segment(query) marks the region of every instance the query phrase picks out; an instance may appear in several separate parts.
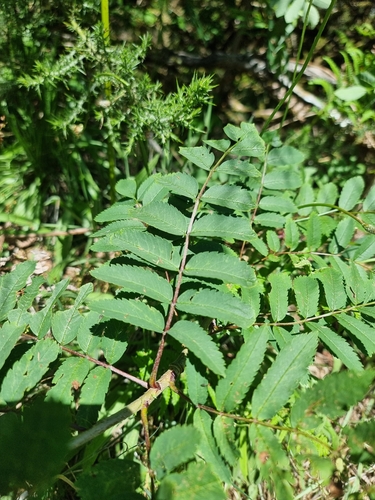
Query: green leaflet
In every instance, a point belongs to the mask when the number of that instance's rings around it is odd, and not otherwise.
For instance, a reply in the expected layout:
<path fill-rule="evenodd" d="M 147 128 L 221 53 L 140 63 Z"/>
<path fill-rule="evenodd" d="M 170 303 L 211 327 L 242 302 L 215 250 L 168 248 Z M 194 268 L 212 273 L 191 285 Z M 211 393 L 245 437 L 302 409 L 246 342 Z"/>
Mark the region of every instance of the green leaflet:
<path fill-rule="evenodd" d="M 222 411 L 231 412 L 242 402 L 256 375 L 262 362 L 269 338 L 269 327 L 263 326 L 257 329 L 252 328 L 245 343 L 241 347 L 235 358 L 226 370 L 225 379 L 221 379 L 216 388 L 216 400 L 217 408 Z"/>
<path fill-rule="evenodd" d="M 123 230 L 109 237 L 108 241 L 117 251 L 128 251 L 134 254 L 148 262 L 155 265 L 169 270 L 178 271 L 180 260 L 178 253 L 178 248 L 173 246 L 171 242 L 159 236 L 146 232 Z"/>
<path fill-rule="evenodd" d="M 271 251 L 275 252 L 279 252 L 281 245 L 281 243 L 278 234 L 274 231 L 268 230 L 266 233 L 266 237 L 267 243 Z"/>
<path fill-rule="evenodd" d="M 210 152 L 207 148 L 203 146 L 197 147 L 180 147 L 179 150 L 180 154 L 199 167 L 205 170 L 210 170 L 215 158 L 214 154 Z"/>
<path fill-rule="evenodd" d="M 249 191 L 238 186 L 232 185 L 216 185 L 209 188 L 202 197 L 202 200 L 207 203 L 213 204 L 240 211 L 248 211 L 255 206 Z"/>
<path fill-rule="evenodd" d="M 260 158 L 264 157 L 265 151 L 265 144 L 263 140 L 260 136 L 254 124 L 243 122 L 240 125 L 240 130 L 239 141 L 232 149 L 232 153 L 241 156 L 246 156 Z"/>
<path fill-rule="evenodd" d="M 135 179 L 133 178 L 128 178 L 126 179 L 122 179 L 117 182 L 115 187 L 116 191 L 124 197 L 129 198 L 131 198 L 135 199 L 137 188 L 137 184 Z"/>
<path fill-rule="evenodd" d="M 208 396 L 208 381 L 198 370 L 195 365 L 187 358 L 186 363 L 185 371 L 188 393 L 189 397 L 195 405 L 200 404 L 205 404 Z M 202 371 L 204 372 L 205 368 L 202 363 Z"/>
<path fill-rule="evenodd" d="M 149 330 L 161 333 L 164 328 L 164 319 L 162 314 L 157 310 L 138 300 L 130 299 L 110 299 L 106 300 L 98 300 L 91 302 L 90 306 L 92 310 L 96 311 L 108 318 L 112 318 Z"/>
<path fill-rule="evenodd" d="M 320 380 L 312 387 L 308 390 L 300 394 L 300 397 L 293 406 L 291 416 L 291 421 L 293 426 L 300 426 L 308 416 L 315 414 L 325 415 L 330 419 L 335 419 L 345 414 L 350 406 L 355 405 L 364 398 L 375 376 L 374 370 L 368 370 L 360 372 L 347 371 L 331 374 Z"/>
<path fill-rule="evenodd" d="M 82 303 L 92 291 L 93 287 L 92 282 L 82 286 L 76 299 L 72 307 L 64 311 L 57 311 L 53 317 L 52 322 L 52 331 L 55 338 L 61 345 L 65 345 L 71 342 L 77 335 L 79 327 L 83 318 L 78 310 Z"/>
<path fill-rule="evenodd" d="M 46 401 L 54 401 L 65 405 L 69 405 L 72 403 L 74 396 L 74 392 L 79 390 L 90 369 L 91 364 L 87 359 L 76 357 L 72 357 L 64 360 L 56 371 L 53 380 L 53 386 L 47 393 Z"/>
<path fill-rule="evenodd" d="M 231 175 L 239 176 L 245 178 L 249 177 L 256 178 L 261 176 L 259 170 L 253 165 L 246 161 L 238 159 L 232 159 L 224 162 L 216 168 L 216 172 Z"/>
<path fill-rule="evenodd" d="M 152 447 L 150 457 L 151 468 L 156 472 L 157 478 L 159 481 L 168 473 L 180 465 L 193 458 L 201 438 L 200 432 L 192 425 L 179 425 L 167 430 L 157 437 Z"/>
<path fill-rule="evenodd" d="M 297 206 L 300 206 L 308 204 L 313 203 L 315 198 L 314 191 L 310 183 L 304 183 L 301 187 L 296 198 L 295 202 Z M 298 212 L 301 216 L 305 216 L 309 215 L 312 211 L 314 207 L 305 207 L 300 209 L 299 207 Z"/>
<path fill-rule="evenodd" d="M 129 215 L 133 209 L 134 204 L 134 200 L 128 200 L 124 202 L 117 202 L 107 209 L 106 209 L 96 216 L 95 219 L 96 222 L 105 222 L 116 221 L 129 218 Z"/>
<path fill-rule="evenodd" d="M 320 339 L 331 351 L 335 356 L 339 359 L 351 370 L 360 371 L 364 369 L 358 356 L 354 350 L 347 342 L 347 341 L 340 336 L 328 327 L 323 324 L 315 323 L 312 322 L 307 324 L 308 328 L 312 331 L 317 333 Z"/>
<path fill-rule="evenodd" d="M 293 281 L 293 288 L 295 295 L 299 312 L 305 319 L 316 314 L 318 309 L 319 293 L 319 286 L 317 280 L 310 276 L 297 276 Z"/>
<path fill-rule="evenodd" d="M 255 390 L 252 399 L 252 412 L 254 417 L 263 420 L 272 418 L 287 401 L 299 383 L 306 375 L 308 367 L 311 363 L 317 347 L 317 335 L 313 333 L 308 334 L 300 334 L 293 337 L 292 340 L 281 349 L 275 360 L 260 383 Z"/>
<path fill-rule="evenodd" d="M 219 151 L 224 152 L 229 148 L 231 143 L 226 139 L 221 139 L 219 140 L 204 140 L 203 142 L 209 146 Z"/>
<path fill-rule="evenodd" d="M 30 320 L 30 327 L 34 334 L 38 336 L 38 338 L 43 338 L 48 332 L 50 328 L 52 319 L 52 309 L 56 301 L 65 290 L 68 286 L 69 280 L 65 279 L 56 284 L 51 295 L 45 304 L 44 308 L 35 314 L 31 315 Z"/>
<path fill-rule="evenodd" d="M 274 166 L 282 166 L 295 165 L 303 162 L 305 158 L 304 154 L 298 150 L 291 146 L 280 146 L 282 147 L 272 149 L 267 157 L 267 164 Z"/>
<path fill-rule="evenodd" d="M 279 326 L 275 326 L 273 327 L 272 328 L 272 334 L 278 345 L 279 349 L 282 349 L 286 344 L 290 342 L 293 337 L 291 332 Z"/>
<path fill-rule="evenodd" d="M 328 306 L 332 310 L 340 309 L 346 305 L 347 298 L 344 287 L 341 273 L 335 269 L 326 267 L 318 270 L 315 275 L 322 283 L 324 288 L 325 296 Z"/>
<path fill-rule="evenodd" d="M 269 281 L 272 288 L 269 297 L 270 304 L 272 316 L 275 321 L 280 321 L 284 318 L 287 313 L 288 303 L 288 290 L 292 287 L 292 283 L 290 277 L 287 273 L 277 273 L 269 276 Z"/>
<path fill-rule="evenodd" d="M 16 325 L 7 321 L 2 326 L 0 329 L 0 369 L 2 368 L 5 362 L 19 338 L 19 337 L 24 331 L 26 325 Z"/>
<path fill-rule="evenodd" d="M 153 201 L 139 208 L 135 208 L 131 213 L 131 216 L 141 221 L 146 224 L 173 235 L 183 236 L 186 232 L 189 224 L 189 219 L 182 214 L 178 209 L 171 205 L 160 201 Z"/>
<path fill-rule="evenodd" d="M 94 311 L 90 311 L 84 318 L 80 325 L 77 336 L 77 341 L 79 346 L 84 353 L 94 357 L 100 343 L 101 338 L 92 334 L 91 328 L 95 325 L 100 322 L 100 314 Z"/>
<path fill-rule="evenodd" d="M 257 224 L 267 227 L 281 228 L 284 227 L 285 223 L 285 218 L 279 214 L 267 212 L 268 213 L 264 213 L 257 215 L 254 219 L 254 223 Z"/>
<path fill-rule="evenodd" d="M 364 322 L 352 316 L 345 314 L 339 314 L 337 319 L 341 326 L 345 328 L 346 330 L 360 341 L 367 352 L 370 357 L 375 351 L 375 329 Z"/>
<path fill-rule="evenodd" d="M 300 241 L 300 236 L 297 224 L 290 215 L 289 217 L 286 217 L 285 228 L 285 245 L 291 249 L 289 250 L 293 250 L 299 245 Z"/>
<path fill-rule="evenodd" d="M 189 290 L 181 294 L 178 299 L 176 307 L 178 309 L 194 315 L 216 318 L 222 321 L 236 324 L 243 328 L 247 328 L 251 326 L 254 320 L 254 314 L 250 305 L 243 302 L 238 298 L 226 293 L 209 289 L 203 289 L 197 292 Z"/>
<path fill-rule="evenodd" d="M 35 269 L 36 263 L 31 261 L 26 261 L 16 266 L 16 268 L 11 273 L 0 276 L 0 321 L 4 320 L 7 316 L 8 312 L 12 310 L 16 303 L 17 297 L 17 292 L 26 286 L 26 283 L 29 277 Z"/>
<path fill-rule="evenodd" d="M 15 362 L 13 366 L 7 373 L 2 384 L 0 394 L 0 400 L 2 399 L 9 403 L 14 403 L 21 400 L 25 392 L 35 387 L 49 368 L 49 364 L 56 359 L 60 351 L 60 347 L 54 340 L 47 338 L 39 341 L 28 350 L 23 355 L 19 360 Z"/>
<path fill-rule="evenodd" d="M 348 211 L 352 210 L 359 201 L 365 186 L 363 178 L 360 176 L 356 176 L 347 180 L 344 185 L 341 191 L 338 204 L 340 207 Z"/>
<path fill-rule="evenodd" d="M 235 429 L 234 420 L 227 417 L 217 416 L 216 417 L 213 425 L 214 435 L 222 456 L 231 467 L 235 466 L 238 460 L 240 455 L 235 443 Z"/>
<path fill-rule="evenodd" d="M 357 223 L 353 218 L 349 217 L 345 217 L 344 219 L 340 220 L 335 230 L 334 236 L 329 247 L 329 252 L 336 253 L 338 248 L 345 248 L 349 244 L 352 239 Z"/>
<path fill-rule="evenodd" d="M 311 250 L 316 250 L 321 246 L 322 232 L 321 222 L 320 218 L 314 210 L 311 214 L 307 223 L 307 235 L 306 233 L 307 247 Z"/>
<path fill-rule="evenodd" d="M 375 239 L 373 235 L 367 235 L 361 240 L 361 244 L 360 245 L 354 253 L 353 258 L 353 260 L 361 262 L 361 261 L 365 261 L 368 259 L 372 259 L 374 255 L 375 251 Z"/>
<path fill-rule="evenodd" d="M 221 238 L 227 240 L 236 239 L 242 241 L 249 241 L 256 236 L 254 232 L 251 228 L 249 220 L 242 217 L 235 217 L 216 214 L 205 215 L 198 219 L 193 225 L 192 234 L 193 236 Z"/>
<path fill-rule="evenodd" d="M 88 375 L 85 380 L 82 388 L 80 392 L 80 405 L 78 410 L 77 419 L 78 423 L 84 427 L 88 427 L 97 421 L 98 413 L 105 400 L 111 378 L 111 371 L 108 369 L 101 366 L 96 366 Z"/>
<path fill-rule="evenodd" d="M 199 446 L 199 455 L 210 465 L 217 476 L 225 483 L 231 483 L 231 475 L 229 469 L 224 463 L 219 454 L 212 432 L 212 419 L 206 411 L 197 409 L 194 414 L 194 426 L 201 432 L 201 440 Z"/>
<path fill-rule="evenodd" d="M 210 463 L 192 463 L 188 465 L 187 470 L 180 473 L 174 473 L 170 474 L 162 480 L 160 487 L 158 491 L 157 500 L 203 500 L 226 500 L 227 496 L 222 486 L 221 481 L 218 476 L 214 474 Z"/>
<path fill-rule="evenodd" d="M 363 210 L 366 212 L 375 210 L 375 186 L 372 186 L 365 199 L 363 203 Z"/>
<path fill-rule="evenodd" d="M 322 203 L 335 205 L 338 195 L 338 190 L 336 185 L 331 182 L 323 185 L 320 189 L 317 196 L 316 202 L 320 202 Z M 318 213 L 322 213 L 327 211 L 327 207 L 323 206 L 317 206 L 316 209 Z"/>
<path fill-rule="evenodd" d="M 162 302 L 169 302 L 172 298 L 173 291 L 172 287 L 168 281 L 149 269 L 135 266 L 115 264 L 104 265 L 95 270 L 91 271 L 91 275 L 103 281 L 106 281 L 122 287 L 127 291 L 131 291 L 140 295 L 144 295 Z"/>
<path fill-rule="evenodd" d="M 223 253 L 211 252 L 201 252 L 191 257 L 187 263 L 185 270 L 185 274 L 188 276 L 198 276 L 221 280 L 225 282 L 243 286 L 251 286 L 255 280 L 255 275 L 253 269 L 244 261 L 240 261 L 237 257 Z"/>
<path fill-rule="evenodd" d="M 198 192 L 198 183 L 196 179 L 190 175 L 180 172 L 175 173 L 167 174 L 156 179 L 157 183 L 166 188 L 171 192 L 180 195 L 184 196 L 188 198 L 195 199 Z"/>
<path fill-rule="evenodd" d="M 259 206 L 262 210 L 274 212 L 278 212 L 282 214 L 287 213 L 293 213 L 297 211 L 296 205 L 288 198 L 280 196 L 263 196 L 260 201 Z"/>
<path fill-rule="evenodd" d="M 264 185 L 267 189 L 276 190 L 294 190 L 298 188 L 302 185 L 302 178 L 299 170 L 294 168 L 284 167 L 279 168 L 275 169 L 265 175 L 264 181 Z"/>
<path fill-rule="evenodd" d="M 215 373 L 221 376 L 225 376 L 225 366 L 222 354 L 219 350 L 218 346 L 214 343 L 206 331 L 198 325 L 189 321 L 181 320 L 174 324 L 168 333 L 174 338 L 184 345 L 192 352 L 211 370 Z"/>

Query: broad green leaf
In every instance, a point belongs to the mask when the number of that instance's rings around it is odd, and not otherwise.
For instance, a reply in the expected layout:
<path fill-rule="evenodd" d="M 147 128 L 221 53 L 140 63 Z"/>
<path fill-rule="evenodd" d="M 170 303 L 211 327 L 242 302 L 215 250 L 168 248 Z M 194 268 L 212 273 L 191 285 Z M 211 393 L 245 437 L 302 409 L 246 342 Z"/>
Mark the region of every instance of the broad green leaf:
<path fill-rule="evenodd" d="M 35 269 L 36 263 L 31 261 L 26 261 L 16 266 L 16 268 L 9 273 L 0 277 L 0 321 L 4 320 L 9 312 L 14 308 L 17 298 L 17 292 L 26 286 L 27 280 Z"/>
<path fill-rule="evenodd" d="M 300 236 L 297 224 L 290 215 L 286 218 L 285 227 L 285 245 L 291 249 L 289 250 L 293 250 L 299 245 L 300 241 Z"/>
<path fill-rule="evenodd" d="M 257 224 L 267 227 L 282 228 L 284 227 L 285 222 L 285 218 L 277 213 L 273 213 L 267 212 L 268 213 L 264 213 L 257 215 L 254 219 L 254 223 Z"/>
<path fill-rule="evenodd" d="M 191 463 L 185 471 L 178 473 L 173 473 L 168 475 L 162 480 L 157 496 L 157 500 L 203 500 L 226 500 L 227 496 L 223 489 L 221 481 L 218 476 L 214 474 L 210 463 Z"/>
<path fill-rule="evenodd" d="M 14 403 L 21 400 L 25 392 L 34 388 L 49 368 L 49 364 L 56 359 L 60 351 L 60 346 L 53 340 L 49 338 L 39 341 L 28 350 L 23 355 L 6 374 L 1 387 L 0 398 L 4 400 L 8 403 Z"/>
<path fill-rule="evenodd" d="M 146 231 L 146 227 L 143 223 L 138 220 L 134 219 L 124 219 L 126 220 L 121 220 L 113 222 L 107 225 L 101 229 L 90 235 L 92 238 L 96 238 L 105 236 L 116 233 L 122 230 L 135 230 Z M 91 246 L 92 248 L 101 243 L 105 239 L 103 238 Z"/>
<path fill-rule="evenodd" d="M 327 375 L 324 379 L 320 380 L 313 386 L 300 395 L 300 397 L 293 406 L 292 415 L 292 419 L 293 425 L 297 425 L 306 418 L 307 415 L 318 414 L 324 415 L 330 419 L 335 419 L 345 414 L 350 406 L 355 405 L 364 398 L 375 376 L 374 370 L 367 370 L 362 372 L 348 371 Z"/>
<path fill-rule="evenodd" d="M 91 363 L 87 359 L 76 357 L 72 357 L 64 360 L 56 371 L 52 383 L 54 384 L 47 394 L 46 401 L 54 401 L 65 405 L 69 405 L 72 403 L 74 396 L 74 390 L 78 395 L 78 392 L 91 367 Z"/>
<path fill-rule="evenodd" d="M 91 302 L 90 306 L 92 310 L 96 311 L 108 318 L 118 319 L 118 320 L 149 330 L 161 333 L 164 329 L 164 319 L 161 313 L 155 309 L 138 300 L 130 299 L 110 299 L 108 300 L 98 300 Z"/>
<path fill-rule="evenodd" d="M 365 212 L 370 211 L 374 211 L 375 209 L 375 185 L 373 186 L 372 186 L 365 199 L 364 200 L 363 205 L 363 209 Z"/>
<path fill-rule="evenodd" d="M 373 295 L 374 291 L 374 285 L 373 281 L 368 279 L 365 272 L 362 267 L 351 261 L 347 272 L 344 273 L 344 278 L 346 285 L 346 291 L 348 296 L 353 304 L 359 304 L 367 301 L 371 299 Z M 341 259 L 336 259 L 339 261 Z"/>
<path fill-rule="evenodd" d="M 271 312 L 274 321 L 280 321 L 284 318 L 287 313 L 288 305 L 288 290 L 292 287 L 292 283 L 290 277 L 287 273 L 279 273 L 275 274 L 270 274 L 269 279 L 272 288 L 269 297 Z"/>
<path fill-rule="evenodd" d="M 225 240 L 236 239 L 242 241 L 250 241 L 255 235 L 254 231 L 251 229 L 250 222 L 248 219 L 241 217 L 235 217 L 216 214 L 202 216 L 193 225 L 192 234 L 194 236 L 209 237 L 221 238 Z"/>
<path fill-rule="evenodd" d="M 310 276 L 297 276 L 293 281 L 293 288 L 295 295 L 297 303 L 298 310 L 302 317 L 307 318 L 313 316 L 317 313 L 319 297 L 319 286 L 317 280 Z"/>
<path fill-rule="evenodd" d="M 282 349 L 285 345 L 291 341 L 293 337 L 292 333 L 287 330 L 286 329 L 279 326 L 275 326 L 273 327 L 272 328 L 272 333 L 279 347 L 279 349 Z"/>
<path fill-rule="evenodd" d="M 322 233 L 321 222 L 320 218 L 314 210 L 309 217 L 307 224 L 307 230 L 306 241 L 307 247 L 311 250 L 316 250 L 321 246 Z"/>
<path fill-rule="evenodd" d="M 331 249 L 331 244 L 329 250 L 333 252 L 333 253 L 337 253 L 339 249 L 347 247 L 352 240 L 355 231 L 356 225 L 356 221 L 350 217 L 346 217 L 339 222 L 335 231 L 334 236 L 331 243 L 336 247 Z"/>
<path fill-rule="evenodd" d="M 304 183 L 301 187 L 296 198 L 295 202 L 298 207 L 300 206 L 307 205 L 314 202 L 315 198 L 314 197 L 314 191 L 310 183 Z M 306 216 L 310 214 L 314 207 L 306 207 L 304 208 L 299 208 L 298 213 L 302 216 Z"/>
<path fill-rule="evenodd" d="M 280 196 L 263 196 L 260 201 L 259 206 L 262 210 L 274 212 L 278 212 L 282 214 L 285 213 L 293 213 L 297 211 L 297 208 L 293 202 L 288 198 Z"/>
<path fill-rule="evenodd" d="M 210 336 L 205 330 L 195 323 L 184 320 L 180 320 L 174 324 L 168 333 L 186 347 L 212 371 L 221 376 L 225 376 L 225 366 L 222 353 L 220 352 L 217 344 L 215 344 Z"/>
<path fill-rule="evenodd" d="M 319 269 L 314 275 L 322 282 L 328 307 L 332 310 L 340 309 L 346 305 L 347 298 L 344 287 L 341 273 L 335 269 L 326 267 L 327 268 Z"/>
<path fill-rule="evenodd" d="M 283 146 L 279 148 L 275 148 L 271 150 L 267 157 L 267 164 L 274 166 L 282 166 L 295 165 L 299 164 L 303 162 L 305 158 L 304 154 L 299 151 L 291 146 Z"/>
<path fill-rule="evenodd" d="M 91 330 L 100 320 L 100 314 L 94 311 L 90 311 L 84 318 L 80 325 L 77 336 L 77 341 L 79 346 L 84 353 L 94 357 L 100 343 L 101 339 L 100 337 L 93 335 L 92 330 Z"/>
<path fill-rule="evenodd" d="M 219 151 L 224 152 L 229 148 L 231 143 L 226 139 L 222 139 L 220 140 L 204 140 L 203 142 L 209 146 Z"/>
<path fill-rule="evenodd" d="M 186 363 L 185 371 L 188 393 L 189 397 L 195 405 L 201 404 L 205 404 L 208 396 L 208 381 L 200 372 L 192 362 L 187 358 Z"/>
<path fill-rule="evenodd" d="M 238 159 L 232 159 L 224 162 L 220 165 L 218 167 L 216 170 L 217 173 L 224 173 L 230 175 L 245 177 L 251 177 L 256 178 L 262 176 L 258 169 L 247 161 L 242 160 Z"/>
<path fill-rule="evenodd" d="M 162 176 L 158 178 L 156 182 L 167 188 L 167 189 L 173 193 L 187 197 L 192 199 L 196 198 L 198 191 L 198 184 L 197 180 L 193 176 L 180 172 L 174 172 L 176 173 L 167 174 Z"/>
<path fill-rule="evenodd" d="M 100 348 L 103 352 L 104 356 L 106 360 L 109 364 L 113 364 L 117 362 L 122 356 L 126 350 L 129 343 L 118 338 L 115 338 L 103 336 L 100 340 Z M 117 335 L 116 337 L 121 337 L 121 335 Z"/>
<path fill-rule="evenodd" d="M 306 375 L 308 367 L 311 363 L 317 347 L 317 335 L 313 333 L 308 334 L 302 334 L 294 336 L 290 342 L 280 351 L 275 360 L 260 383 L 255 390 L 252 399 L 252 412 L 255 418 L 263 420 L 272 418 L 281 408 L 287 401 L 299 383 Z"/>
<path fill-rule="evenodd" d="M 337 358 L 341 360 L 346 367 L 351 370 L 359 371 L 363 370 L 362 364 L 357 354 L 354 350 L 348 343 L 348 342 L 328 327 L 318 323 L 312 322 L 307 325 L 310 330 L 318 334 L 320 339 L 330 350 Z"/>
<path fill-rule="evenodd" d="M 214 185 L 207 190 L 202 197 L 202 200 L 207 203 L 213 204 L 240 211 L 248 211 L 255 206 L 251 196 L 250 191 L 234 185 Z"/>
<path fill-rule="evenodd" d="M 167 203 L 156 201 L 154 201 L 144 206 L 136 209 L 131 214 L 131 216 L 149 225 L 167 233 L 174 235 L 182 236 L 186 233 L 189 221 L 189 219 L 182 214 L 177 208 Z"/>
<path fill-rule="evenodd" d="M 368 259 L 372 259 L 375 253 L 375 239 L 374 235 L 368 235 L 363 238 L 361 243 L 360 245 L 354 253 L 353 257 L 353 261 L 354 260 L 362 262 L 367 260 Z"/>
<path fill-rule="evenodd" d="M 266 237 L 267 243 L 269 247 L 272 252 L 279 252 L 281 246 L 280 239 L 278 235 L 275 231 L 268 230 L 266 233 Z"/>
<path fill-rule="evenodd" d="M 344 185 L 341 191 L 339 199 L 338 205 L 342 208 L 349 211 L 353 209 L 359 202 L 363 191 L 365 186 L 364 181 L 362 176 L 356 176 L 347 180 Z"/>
<path fill-rule="evenodd" d="M 185 463 L 194 457 L 197 448 L 201 438 L 200 432 L 192 425 L 178 425 L 163 432 L 155 441 L 152 447 L 150 455 L 150 461 L 151 467 L 156 473 L 158 481 L 160 480 L 167 474 L 180 465 Z"/>
<path fill-rule="evenodd" d="M 105 222 L 116 221 L 122 219 L 128 219 L 130 214 L 133 209 L 134 205 L 134 200 L 129 200 L 124 202 L 117 202 L 107 209 L 106 209 L 96 216 L 95 219 L 96 222 Z"/>
<path fill-rule="evenodd" d="M 213 470 L 222 481 L 227 483 L 231 483 L 231 475 L 229 470 L 222 460 L 219 454 L 212 432 L 212 420 L 209 414 L 205 411 L 197 409 L 194 414 L 194 426 L 201 432 L 201 440 L 199 446 L 199 455 L 211 466 Z"/>
<path fill-rule="evenodd" d="M 224 322 L 234 323 L 243 328 L 247 328 L 251 326 L 254 320 L 254 314 L 251 305 L 244 303 L 238 298 L 226 293 L 214 290 L 204 289 L 197 292 L 189 290 L 180 295 L 176 306 L 178 310 L 184 311 L 193 315 L 199 315 L 212 318 L 216 318 Z"/>
<path fill-rule="evenodd" d="M 338 188 L 334 183 L 330 182 L 322 185 L 318 193 L 316 201 L 317 202 L 335 205 L 338 195 Z M 314 207 L 318 213 L 322 213 L 327 211 L 329 207 L 321 206 Z"/>
<path fill-rule="evenodd" d="M 140 185 L 138 189 L 137 196 L 138 200 L 142 201 L 144 207 L 145 206 L 153 202 L 160 201 L 164 199 L 168 194 L 168 189 L 157 181 L 163 176 L 159 173 L 150 176 Z"/>
<path fill-rule="evenodd" d="M 96 366 L 88 375 L 85 380 L 82 388 L 80 392 L 79 407 L 77 417 L 78 424 L 84 427 L 88 427 L 96 422 L 98 417 L 98 413 L 105 400 L 108 389 L 111 379 L 111 371 L 108 369 L 101 366 Z"/>
<path fill-rule="evenodd" d="M 195 165 L 205 170 L 210 170 L 214 162 L 215 158 L 214 154 L 210 152 L 207 148 L 203 146 L 197 147 L 179 147 L 179 153 L 190 161 Z"/>
<path fill-rule="evenodd" d="M 171 302 L 173 292 L 172 287 L 168 281 L 149 269 L 145 269 L 140 267 L 127 265 L 113 264 L 104 265 L 90 272 L 90 274 L 96 278 L 122 287 L 126 290 L 150 297 L 161 302 Z"/>
<path fill-rule="evenodd" d="M 137 189 L 137 184 L 135 179 L 133 178 L 129 178 L 125 179 L 122 179 L 117 182 L 115 186 L 116 191 L 121 195 L 127 198 L 135 198 Z"/>
<path fill-rule="evenodd" d="M 349 102 L 356 101 L 365 95 L 366 95 L 367 91 L 366 87 L 365 87 L 358 85 L 355 85 L 344 88 L 340 88 L 334 91 L 335 96 L 342 100 L 346 102 Z"/>
<path fill-rule="evenodd" d="M 24 331 L 26 325 L 16 325 L 7 321 L 2 326 L 0 329 L 0 369 L 1 369 L 12 350 L 18 340 L 20 336 Z"/>
<path fill-rule="evenodd" d="M 48 332 L 51 326 L 52 316 L 52 310 L 55 303 L 60 296 L 65 290 L 69 284 L 69 280 L 65 279 L 56 284 L 51 295 L 46 302 L 44 308 L 31 316 L 30 319 L 30 327 L 33 333 L 39 337 L 37 338 L 43 338 Z"/>
<path fill-rule="evenodd" d="M 214 421 L 213 427 L 214 433 L 215 438 L 221 453 L 225 460 L 231 467 L 235 466 L 240 456 L 235 437 L 235 427 L 234 420 L 227 417 L 217 416 Z"/>
<path fill-rule="evenodd" d="M 223 130 L 224 132 L 232 141 L 237 142 L 243 134 L 243 131 L 238 127 L 229 123 L 229 124 L 226 125 Z"/>
<path fill-rule="evenodd" d="M 108 240 L 118 251 L 128 251 L 153 264 L 169 270 L 178 271 L 180 260 L 179 256 L 174 252 L 176 249 L 171 242 L 161 237 L 147 232 L 131 231 L 121 231 L 113 235 L 111 235 Z"/>
<path fill-rule="evenodd" d="M 266 256 L 268 255 L 269 251 L 267 246 L 254 232 L 254 237 L 249 240 L 250 245 L 252 245 L 261 255 Z"/>
<path fill-rule="evenodd" d="M 254 124 L 247 123 L 241 122 L 241 128 L 243 132 L 239 141 L 233 148 L 231 152 L 239 156 L 246 156 L 260 158 L 264 156 L 265 150 L 265 144 L 263 140 L 260 136 Z"/>
<path fill-rule="evenodd" d="M 92 282 L 82 286 L 76 299 L 72 307 L 64 311 L 57 311 L 52 318 L 52 332 L 55 338 L 61 345 L 65 345 L 71 342 L 77 335 L 79 327 L 83 318 L 79 312 L 79 308 L 88 295 L 92 292 L 93 288 Z"/>
<path fill-rule="evenodd" d="M 191 257 L 187 263 L 185 269 L 185 274 L 188 276 L 198 276 L 221 280 L 225 282 L 245 286 L 250 286 L 255 280 L 255 274 L 253 270 L 245 261 L 241 261 L 235 256 L 213 252 L 202 252 Z"/>
<path fill-rule="evenodd" d="M 217 409 L 230 412 L 242 402 L 254 379 L 257 374 L 267 346 L 269 335 L 269 327 L 263 326 L 257 329 L 252 328 L 251 332 L 246 341 L 241 347 L 236 356 L 227 369 L 225 379 L 221 379 L 216 388 L 216 397 Z"/>
<path fill-rule="evenodd" d="M 301 175 L 299 171 L 293 168 L 280 167 L 271 171 L 271 172 L 265 175 L 264 181 L 264 185 L 267 189 L 278 190 L 294 190 L 302 186 L 302 179 Z"/>
<path fill-rule="evenodd" d="M 292 500 L 295 498 L 291 484 L 293 481 L 293 476 L 291 470 L 290 461 L 275 433 L 271 429 L 256 425 L 250 425 L 249 430 L 249 435 L 252 448 L 255 450 L 257 461 L 256 466 L 261 470 L 261 476 L 266 482 L 268 486 L 268 491 L 272 493 L 272 498 L 276 498 L 281 500 Z"/>
<path fill-rule="evenodd" d="M 336 317 L 341 326 L 347 330 L 348 332 L 359 340 L 367 352 L 370 357 L 375 351 L 375 329 L 364 322 L 352 316 L 345 314 L 341 314 Z"/>

